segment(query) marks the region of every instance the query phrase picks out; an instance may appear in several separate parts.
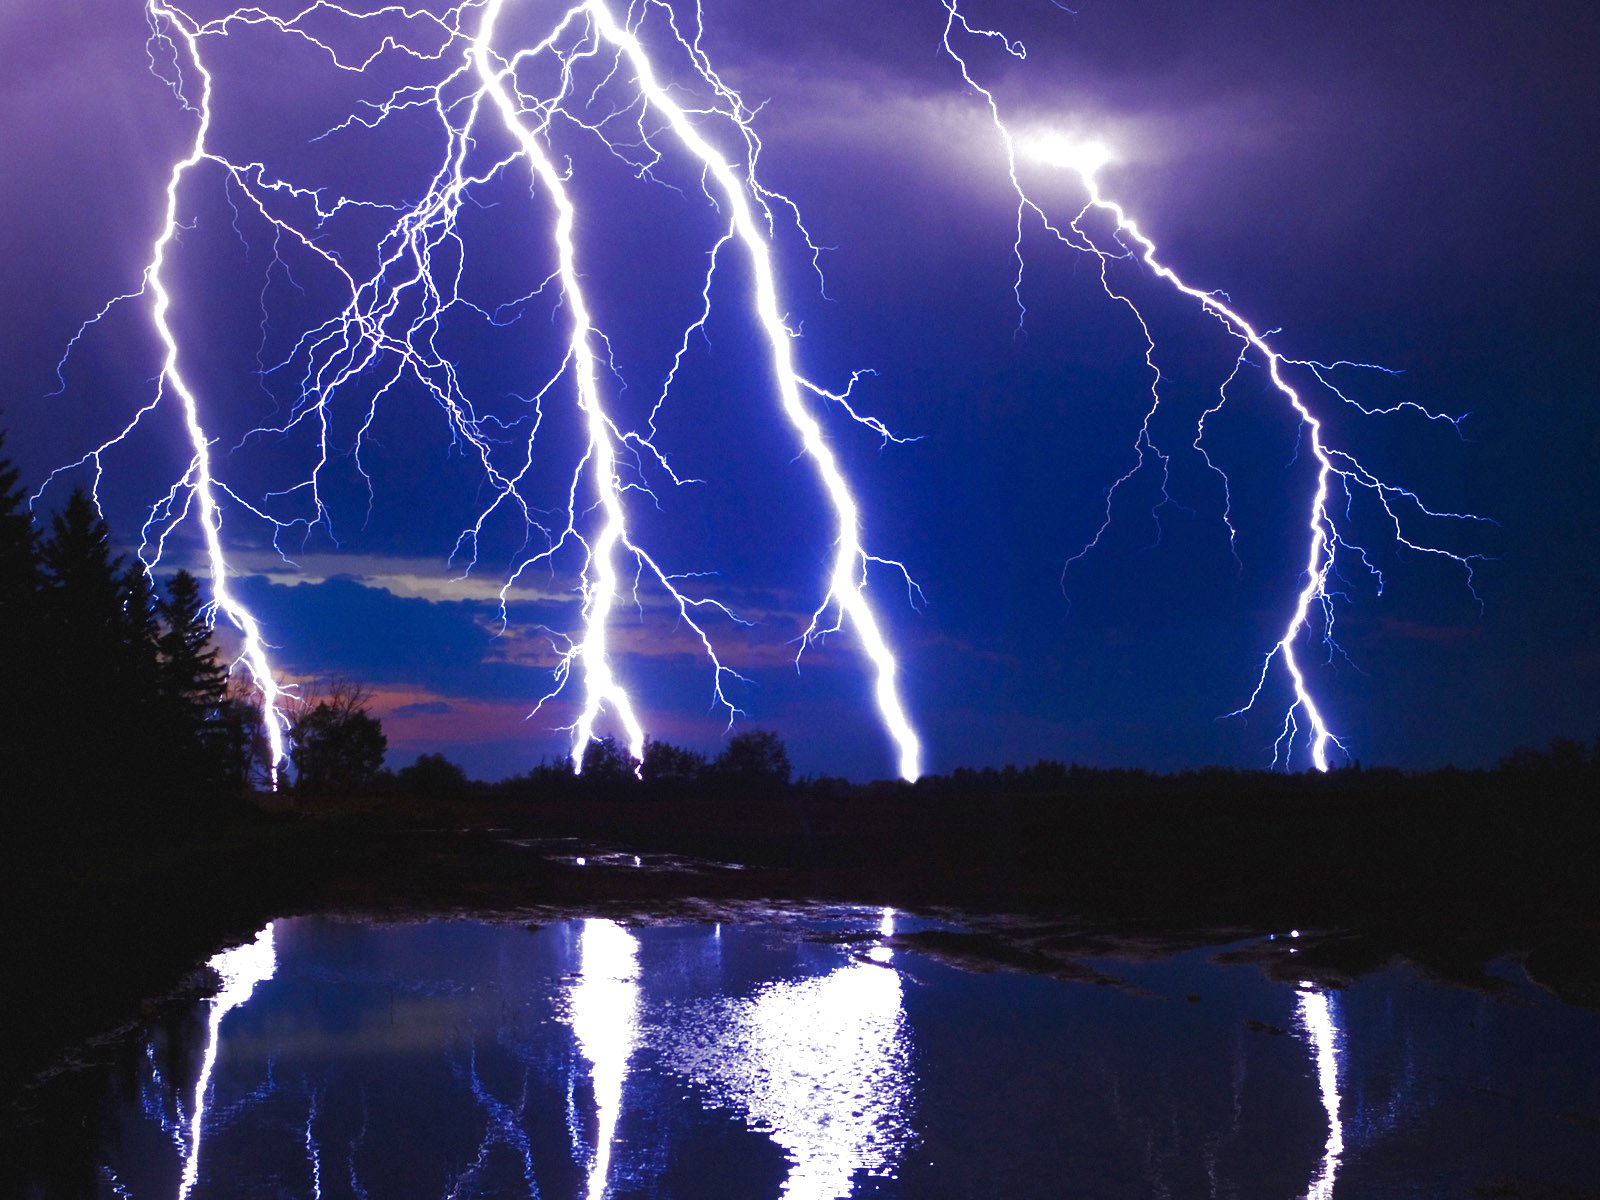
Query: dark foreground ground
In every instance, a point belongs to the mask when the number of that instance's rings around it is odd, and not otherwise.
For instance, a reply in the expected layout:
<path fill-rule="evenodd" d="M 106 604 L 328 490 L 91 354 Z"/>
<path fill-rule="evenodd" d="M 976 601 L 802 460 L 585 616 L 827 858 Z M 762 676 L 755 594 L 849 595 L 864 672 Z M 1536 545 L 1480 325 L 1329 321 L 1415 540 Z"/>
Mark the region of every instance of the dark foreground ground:
<path fill-rule="evenodd" d="M 2 1084 L 7 1124 L 25 1123 L 34 1084 L 207 984 L 197 965 L 222 946 L 246 939 L 273 917 L 325 912 L 390 916 L 548 913 L 717 915 L 760 901 L 833 900 L 967 914 L 970 933 L 932 936 L 921 949 L 980 965 L 1094 977 L 1082 958 L 1148 954 L 1300 929 L 1292 961 L 1286 939 L 1266 944 L 1260 962 L 1267 972 L 1334 985 L 1403 957 L 1438 978 L 1492 990 L 1485 964 L 1514 955 L 1532 979 L 1569 1003 L 1600 1008 L 1600 789 L 1588 771 L 1578 774 L 1446 773 L 1421 777 L 1347 771 L 1336 778 L 1076 775 L 1039 787 L 1024 778 L 913 788 L 890 785 L 600 793 L 515 798 L 472 796 L 427 802 L 395 798 L 310 811 L 241 808 L 154 829 L 55 821 L 8 839 L 5 991 L 11 1022 Z"/>

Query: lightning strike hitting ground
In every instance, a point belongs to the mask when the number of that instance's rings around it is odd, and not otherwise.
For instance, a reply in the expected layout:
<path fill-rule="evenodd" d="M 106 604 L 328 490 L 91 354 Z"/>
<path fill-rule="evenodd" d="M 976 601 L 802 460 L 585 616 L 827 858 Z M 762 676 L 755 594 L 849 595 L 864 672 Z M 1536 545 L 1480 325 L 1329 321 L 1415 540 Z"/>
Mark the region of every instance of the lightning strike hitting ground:
<path fill-rule="evenodd" d="M 229 569 L 220 538 L 222 495 L 268 527 L 281 554 L 285 536 L 333 526 L 324 495 L 324 471 L 335 457 L 332 404 L 345 392 L 367 387 L 365 415 L 350 454 L 357 467 L 381 398 L 405 381 L 420 384 L 446 414 L 452 436 L 479 460 L 493 498 L 455 544 L 465 572 L 474 569 L 484 526 L 503 509 L 514 509 L 545 545 L 508 572 L 501 615 L 530 568 L 555 569 L 557 556 L 578 547 L 581 612 L 577 633 L 549 631 L 561 651 L 549 702 L 579 676 L 584 695 L 572 728 L 572 762 L 578 771 L 604 717 L 620 726 L 629 755 L 642 761 L 646 732 L 619 674 L 611 637 L 627 571 L 637 607 L 642 581 L 658 586 L 680 624 L 696 637 L 712 669 L 712 700 L 733 720 L 738 711 L 723 686 L 738 674 L 721 661 L 700 612 L 740 619 L 718 600 L 693 594 L 630 534 L 629 493 L 656 500 L 644 475 L 652 466 L 674 485 L 684 485 L 650 437 L 684 352 L 680 350 L 645 432 L 624 428 L 608 408 L 601 374 L 611 368 L 609 341 L 592 316 L 574 232 L 587 213 L 571 161 L 558 168 L 553 124 L 587 132 L 644 178 L 675 148 L 697 165 L 707 201 L 726 217 L 728 229 L 713 249 L 703 291 L 706 308 L 682 335 L 684 348 L 709 314 L 719 250 L 733 240 L 749 259 L 752 316 L 764 338 L 782 415 L 826 493 L 835 524 L 833 565 L 799 649 L 848 626 L 871 664 L 877 707 L 904 779 L 920 775 L 920 741 L 901 700 L 897 664 L 866 594 L 871 565 L 905 569 L 864 549 L 858 505 L 804 393 L 840 408 L 850 419 L 888 438 L 882 422 L 856 412 L 848 397 L 801 377 L 781 310 L 772 247 L 776 203 L 799 222 L 792 203 L 759 183 L 753 113 L 714 71 L 700 47 L 698 9 L 692 36 L 680 31 L 678 14 L 659 0 L 631 5 L 624 22 L 601 0 L 567 8 L 540 41 L 498 45 L 504 0 L 468 0 L 437 15 L 396 6 L 348 7 L 316 0 L 286 18 L 250 6 L 205 22 L 162 0 L 150 0 L 152 63 L 173 59 L 172 88 L 199 115 L 194 149 L 173 170 L 167 215 L 142 292 L 119 300 L 151 296 L 153 322 L 168 353 L 160 390 L 121 433 L 81 460 L 95 465 L 174 390 L 182 404 L 195 461 L 146 522 L 149 567 L 194 504 L 205 536 L 215 605 L 244 635 L 244 661 L 263 694 L 275 761 L 283 759 L 285 720 L 257 621 L 227 589 Z M 238 224 L 241 207 L 268 225 L 278 265 L 286 247 L 301 250 L 348 297 L 341 312 L 309 330 L 267 374 L 298 371 L 298 398 L 287 421 L 253 430 L 250 439 L 313 431 L 317 462 L 301 481 L 249 504 L 216 480 L 198 399 L 178 371 L 178 342 L 166 317 L 172 300 L 162 270 L 179 227 L 179 189 L 201 163 L 223 171 Z M 402 85 L 381 102 L 369 102 L 328 134 L 368 129 L 427 110 L 436 118 L 445 151 L 422 200 L 401 206 L 337 197 L 272 176 L 263 164 L 234 162 L 207 146 L 212 78 L 201 59 L 201 43 L 265 28 L 313 45 L 340 71 L 360 76 L 388 57 L 449 68 L 438 83 Z M 569 332 L 563 363 L 532 398 L 533 420 L 516 463 L 501 469 L 506 423 L 479 413 L 462 389 L 455 363 L 437 347 L 441 324 L 464 309 L 497 326 L 504 323 L 460 293 L 467 248 L 456 221 L 475 193 L 521 167 L 549 208 L 555 269 L 539 268 L 526 303 L 553 286 Z M 549 528 L 525 495 L 545 406 L 563 383 L 573 390 L 587 443 L 570 475 L 564 517 Z M 378 267 L 364 278 L 327 245 L 326 229 L 344 215 L 399 212 L 378 239 Z M 688 109 L 664 82 L 638 34 L 646 21 L 704 94 Z M 353 56 L 315 29 L 328 17 L 348 26 L 383 22 L 381 46 Z M 496 143 L 486 111 L 496 116 L 512 149 L 496 158 L 482 152 Z M 197 103 L 188 101 L 177 44 L 202 85 Z M 737 153 L 731 161 L 707 133 L 712 124 L 729 130 Z M 287 498 L 309 504 L 303 516 L 273 514 Z M 597 69 L 598 83 L 578 75 Z"/>
<path fill-rule="evenodd" d="M 173 303 L 167 280 L 168 256 L 180 227 L 180 192 L 189 175 L 208 158 L 207 137 L 211 123 L 212 78 L 200 58 L 195 26 L 178 12 L 154 0 L 147 7 L 153 31 L 170 46 L 173 36 L 180 41 L 200 81 L 195 138 L 189 152 L 173 165 L 166 189 L 164 218 L 137 296 L 150 299 L 150 320 L 164 351 L 155 396 L 116 437 L 98 447 L 79 462 L 93 461 L 96 489 L 100 480 L 102 456 L 124 438 L 169 392 L 177 396 L 193 456 L 188 468 L 163 501 L 153 508 L 145 530 L 147 545 L 152 526 L 159 526 L 154 553 L 147 557 L 141 545 L 141 558 L 149 570 L 157 564 L 166 535 L 193 510 L 201 532 L 212 591 L 211 614 L 221 613 L 240 634 L 241 648 L 235 665 L 245 667 L 262 698 L 263 724 L 270 746 L 272 784 L 276 786 L 279 767 L 286 758 L 285 736 L 290 725 L 281 705 L 282 695 L 256 618 L 234 594 L 229 584 L 230 570 L 221 540 L 222 519 L 209 439 L 202 426 L 199 400 L 180 369 L 180 348 L 168 317 Z M 123 295 L 111 304 L 136 297 Z M 109 305 L 89 325 L 104 317 Z M 72 344 L 84 335 L 81 329 Z"/>
<path fill-rule="evenodd" d="M 1323 374 L 1334 365 L 1287 360 L 1220 293 L 1197 290 L 1157 257 L 1157 248 L 1119 203 L 1103 196 L 1097 176 L 1115 157 L 1105 144 L 1048 130 L 1020 140 L 1006 123 L 995 95 L 976 80 L 956 43 L 962 37 L 995 42 L 1018 61 L 1026 58 L 1026 47 L 996 31 L 970 25 L 956 0 L 944 0 L 948 16 L 942 45 L 968 85 L 982 97 L 1003 147 L 1016 200 L 1015 294 L 1023 318 L 1024 232 L 1031 216 L 1058 243 L 1097 258 L 1100 281 L 1108 297 L 1128 308 L 1143 335 L 1151 378 L 1150 402 L 1134 444 L 1135 464 L 1106 490 L 1105 519 L 1088 543 L 1067 561 L 1067 569 L 1097 546 L 1112 520 L 1112 506 L 1120 489 L 1155 460 L 1161 473 L 1163 501 L 1171 500 L 1166 491 L 1170 458 L 1152 439 L 1151 425 L 1162 403 L 1163 377 L 1155 360 L 1156 344 L 1145 314 L 1112 276 L 1125 262 L 1133 262 L 1192 301 L 1240 343 L 1233 371 L 1220 383 L 1217 400 L 1198 417 L 1192 446 L 1210 469 L 1221 476 L 1228 507 L 1222 515 L 1232 545 L 1235 538 L 1228 481 L 1203 448 L 1206 420 L 1227 404 L 1229 388 L 1243 366 L 1254 359 L 1265 365 L 1272 388 L 1297 416 L 1305 445 L 1317 465 L 1316 483 L 1307 507 L 1305 564 L 1292 610 L 1279 639 L 1265 655 L 1255 686 L 1244 705 L 1226 716 L 1239 716 L 1251 710 L 1260 697 L 1275 659 L 1283 661 L 1294 695 L 1274 747 L 1274 764 L 1289 763 L 1304 721 L 1311 765 L 1327 772 L 1332 750 L 1345 751 L 1316 701 L 1296 648 L 1317 641 L 1331 654 L 1335 652 L 1332 580 L 1339 548 L 1347 548 L 1382 585 L 1382 577 L 1361 547 L 1343 537 L 1335 520 L 1334 491 L 1340 490 L 1347 510 L 1357 488 L 1374 495 L 1393 527 L 1395 540 L 1413 551 L 1447 558 L 1463 568 L 1470 591 L 1474 556 L 1458 554 L 1407 538 L 1396 503 L 1408 503 L 1426 517 L 1482 522 L 1475 514 L 1433 511 L 1409 490 L 1384 482 L 1349 453 L 1329 444 L 1324 426 L 1287 375 L 1289 366 L 1307 368 L 1325 392 L 1371 416 L 1395 411 L 1362 407 L 1329 383 Z M 1026 190 L 1018 170 L 1020 157 L 1076 175 L 1088 202 L 1065 222 L 1051 216 Z M 1409 404 L 1431 420 L 1459 420 Z M 1109 231 L 1093 226 L 1092 215 L 1108 219 Z M 1340 363 L 1379 370 L 1369 364 Z"/>
<path fill-rule="evenodd" d="M 510 608 L 542 574 L 577 603 L 570 628 L 541 628 L 555 648 L 554 686 L 534 710 L 576 687 L 570 756 L 576 771 L 604 726 L 616 729 L 633 759 L 644 758 L 645 725 L 622 671 L 618 609 L 656 604 L 692 639 L 710 672 L 710 702 L 732 721 L 739 711 L 724 686 L 741 676 L 719 656 L 711 621 L 744 622 L 725 602 L 692 590 L 705 571 L 675 569 L 637 533 L 641 505 L 661 507 L 657 488 L 689 486 L 657 441 L 658 423 L 694 339 L 705 334 L 718 274 L 742 269 L 746 314 L 767 366 L 756 401 L 775 396 L 783 430 L 816 477 L 831 521 L 831 561 L 796 656 L 825 635 L 848 631 L 867 658 L 879 719 L 906 780 L 921 773 L 921 742 L 902 701 L 898 664 L 868 594 L 872 568 L 897 572 L 916 593 L 904 566 L 866 549 L 861 511 L 820 415 L 833 411 L 889 441 L 902 440 L 852 402 L 853 384 L 833 390 L 804 377 L 779 293 L 779 236 L 802 240 L 816 268 L 818 252 L 790 199 L 760 183 L 755 112 L 717 72 L 703 47 L 704 16 L 696 3 L 579 1 L 564 9 L 514 0 L 467 0 L 435 8 L 312 0 L 281 16 L 251 5 L 205 20 L 170 0 L 146 0 L 151 64 L 195 121 L 194 141 L 170 171 L 162 219 L 139 290 L 113 300 L 74 336 L 60 368 L 116 305 L 143 303 L 162 355 L 154 393 L 119 432 L 78 461 L 100 486 L 107 454 L 175 403 L 181 414 L 189 464 L 148 512 L 139 556 L 152 571 L 185 521 L 195 517 L 212 588 L 212 607 L 240 636 L 238 663 L 260 689 L 274 764 L 285 759 L 288 722 L 260 623 L 233 590 L 222 517 L 258 529 L 285 559 L 315 531 L 335 537 L 328 487 L 334 463 L 351 463 L 373 498 L 363 458 L 385 400 L 402 390 L 428 397 L 443 415 L 451 443 L 481 470 L 481 506 L 450 554 L 464 576 L 475 570 L 492 525 L 517 522 L 523 549 L 510 557 L 500 594 L 501 630 L 511 627 Z M 1147 467 L 1160 472 L 1164 502 L 1171 456 L 1153 440 L 1164 387 L 1151 326 L 1125 284 L 1134 271 L 1187 299 L 1239 343 L 1234 367 L 1196 423 L 1191 447 L 1224 487 L 1223 521 L 1233 542 L 1232 491 L 1204 446 L 1207 419 L 1222 409 L 1243 367 L 1261 367 L 1298 424 L 1317 477 L 1304 509 L 1305 551 L 1294 603 L 1240 713 L 1252 709 L 1279 663 L 1293 692 L 1273 753 L 1288 765 L 1302 736 L 1311 765 L 1325 771 L 1341 746 L 1313 692 L 1302 657 L 1312 645 L 1333 654 L 1333 586 L 1342 549 L 1382 582 L 1382 575 L 1336 519 L 1362 491 L 1375 498 L 1401 546 L 1471 567 L 1473 559 L 1408 538 L 1401 513 L 1474 521 L 1470 514 L 1434 512 L 1333 444 L 1308 390 L 1377 416 L 1331 384 L 1332 364 L 1288 360 L 1225 298 L 1187 284 L 1098 180 L 1113 154 L 1101 144 L 1051 133 L 1019 138 L 963 53 L 972 44 L 993 44 L 1022 61 L 1023 45 L 968 21 L 956 0 L 944 0 L 943 50 L 984 104 L 1005 156 L 1016 200 L 1015 293 L 1023 321 L 1024 234 L 1034 222 L 1060 245 L 1094 258 L 1106 296 L 1129 310 L 1144 338 L 1151 394 L 1129 469 L 1106 490 L 1104 523 L 1067 567 L 1100 544 L 1120 489 Z M 173 260 L 201 187 L 219 176 L 240 242 L 247 226 L 265 230 L 273 252 L 261 296 L 261 380 L 288 388 L 287 412 L 250 430 L 234 448 L 299 440 L 310 445 L 311 468 L 282 487 L 233 486 L 218 474 L 230 464 L 208 432 L 219 403 L 194 385 L 173 313 L 185 305 Z M 261 161 L 230 158 L 213 138 L 213 68 L 231 39 L 277 37 L 370 91 L 316 141 L 406 131 L 408 148 L 429 155 L 426 182 L 400 200 L 364 197 L 283 177 Z M 582 155 L 596 153 L 642 182 L 700 196 L 720 231 L 708 247 L 700 300 L 647 417 L 630 423 L 619 400 L 622 380 L 587 257 L 611 248 L 605 190 Z M 539 307 L 561 333 L 559 366 L 536 367 L 547 340 L 528 336 L 515 346 L 519 375 L 539 381 L 506 417 L 471 395 L 449 332 L 464 322 L 501 337 Z M 520 188 L 536 247 L 502 254 L 529 285 L 518 299 L 493 306 L 474 299 L 467 278 L 479 260 L 471 223 Z M 276 278 L 303 298 L 312 272 L 322 308 L 270 356 L 267 294 Z M 1024 187 L 1025 162 L 1070 173 L 1088 198 L 1073 216 L 1055 217 Z M 581 450 L 553 466 L 544 447 L 547 417 L 581 430 Z M 542 507 L 533 491 L 556 479 L 562 501 Z M 333 431 L 355 425 L 348 444 Z"/>

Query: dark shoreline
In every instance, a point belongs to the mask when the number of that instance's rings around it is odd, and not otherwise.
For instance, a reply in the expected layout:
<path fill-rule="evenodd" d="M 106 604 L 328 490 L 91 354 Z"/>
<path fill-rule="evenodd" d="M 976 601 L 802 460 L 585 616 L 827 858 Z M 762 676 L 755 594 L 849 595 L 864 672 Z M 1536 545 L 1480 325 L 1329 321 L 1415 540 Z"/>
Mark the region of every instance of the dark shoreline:
<path fill-rule="evenodd" d="M 1148 956 L 1299 929 L 1301 937 L 1263 943 L 1253 959 L 1273 976 L 1337 985 L 1401 959 L 1438 979 L 1495 992 L 1503 987 L 1484 967 L 1509 956 L 1562 1002 L 1600 1009 L 1600 888 L 1593 883 L 1600 824 L 1591 775 L 1527 779 L 1453 772 L 1419 777 L 1349 773 L 1339 781 L 1276 776 L 1161 779 L 1104 772 L 1055 789 L 798 786 L 773 792 L 616 793 L 515 800 L 481 795 L 432 802 L 389 798 L 308 812 L 244 810 L 164 835 L 147 828 L 93 836 L 60 826 L 12 841 L 7 963 L 16 1029 L 3 1087 L 13 1119 L 25 1113 L 31 1081 L 95 1052 L 90 1043 L 157 1015 L 163 997 L 191 1000 L 206 984 L 196 967 L 218 948 L 247 939 L 271 918 L 324 912 L 391 920 L 437 915 L 517 917 L 577 913 L 698 918 L 738 913 L 759 902 L 828 901 L 969 914 L 972 934 L 938 950 L 973 964 L 1084 977 L 1081 958 Z M 611 848 L 618 857 L 580 867 L 569 860 L 581 846 L 592 861 Z"/>

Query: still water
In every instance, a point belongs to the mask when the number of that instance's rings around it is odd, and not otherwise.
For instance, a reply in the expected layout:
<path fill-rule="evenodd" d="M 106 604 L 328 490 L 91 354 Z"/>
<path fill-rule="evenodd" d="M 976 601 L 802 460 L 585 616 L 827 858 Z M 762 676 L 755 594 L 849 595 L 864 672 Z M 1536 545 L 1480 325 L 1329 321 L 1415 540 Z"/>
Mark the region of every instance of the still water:
<path fill-rule="evenodd" d="M 1430 984 L 1399 968 L 1336 992 L 1270 982 L 1251 966 L 1214 964 L 1206 951 L 1149 963 L 1100 963 L 1126 986 L 1085 984 L 1023 974 L 971 972 L 889 944 L 898 920 L 889 910 L 818 909 L 773 913 L 757 923 L 626 926 L 604 919 L 566 920 L 533 928 L 455 921 L 383 926 L 314 918 L 281 921 L 213 960 L 224 985 L 188 1022 L 153 1032 L 120 1068 L 88 1083 L 96 1113 L 83 1177 L 107 1197 L 622 1198 L 842 1200 L 846 1197 L 1366 1197 L 1578 1194 L 1536 1189 L 1600 1187 L 1600 1015 L 1565 1008 L 1521 983 L 1510 1001 Z"/>

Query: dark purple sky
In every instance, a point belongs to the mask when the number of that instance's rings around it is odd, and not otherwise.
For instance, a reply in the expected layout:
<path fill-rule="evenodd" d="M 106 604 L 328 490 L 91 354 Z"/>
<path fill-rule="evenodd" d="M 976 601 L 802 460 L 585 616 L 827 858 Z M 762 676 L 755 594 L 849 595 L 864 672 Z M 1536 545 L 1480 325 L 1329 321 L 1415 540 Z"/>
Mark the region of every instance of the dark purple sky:
<path fill-rule="evenodd" d="M 1350 556 L 1335 613 L 1340 654 L 1307 654 L 1328 721 L 1363 763 L 1486 764 L 1516 744 L 1600 733 L 1597 591 L 1596 221 L 1597 25 L 1589 5 L 1181 3 L 1010 0 L 964 6 L 971 19 L 1026 42 L 1025 63 L 972 44 L 971 64 L 1016 126 L 1069 128 L 1105 138 L 1120 156 L 1101 178 L 1191 283 L 1221 290 L 1290 357 L 1378 361 L 1402 374 L 1337 373 L 1352 397 L 1381 408 L 1408 401 L 1468 417 L 1457 431 L 1409 413 L 1357 419 L 1330 394 L 1313 399 L 1342 446 L 1437 509 L 1480 512 L 1499 525 L 1419 521 L 1411 536 L 1473 555 L 1480 606 L 1455 563 L 1398 549 L 1358 501 L 1349 527 L 1387 579 L 1382 595 Z M 927 599 L 913 608 L 892 571 L 874 572 L 872 597 L 894 639 L 931 770 L 1047 757 L 1109 766 L 1267 765 L 1284 707 L 1278 675 L 1249 719 L 1216 720 L 1245 701 L 1295 592 L 1308 475 L 1281 403 L 1246 385 L 1212 423 L 1209 448 L 1232 475 L 1238 562 L 1230 555 L 1217 479 L 1190 448 L 1194 422 L 1231 366 L 1229 344 L 1193 307 L 1154 300 L 1148 312 L 1168 383 L 1155 441 L 1172 454 L 1171 503 L 1152 516 L 1154 473 L 1126 486 L 1100 547 L 1062 573 L 1103 519 L 1105 488 L 1128 468 L 1150 387 L 1138 325 L 1099 290 L 1094 261 L 1025 231 L 1024 325 L 1012 295 L 1014 206 L 987 113 L 940 50 L 941 3 L 705 2 L 705 52 L 760 113 L 764 182 L 794 198 L 820 246 L 825 296 L 792 229 L 779 228 L 781 286 L 805 374 L 833 387 L 870 368 L 855 400 L 913 443 L 890 446 L 830 415 L 829 436 L 861 494 L 869 549 L 905 562 Z M 496 631 L 493 594 L 520 549 L 523 530 L 495 524 L 468 584 L 445 561 L 485 494 L 433 401 L 411 388 L 383 398 L 366 452 L 373 503 L 346 455 L 370 394 L 354 390 L 336 411 L 327 493 L 332 525 L 279 539 L 296 566 L 273 559 L 263 524 L 230 510 L 226 538 L 287 675 L 351 675 L 375 688 L 397 765 L 435 748 L 493 778 L 562 751 L 566 701 L 524 720 L 550 682 L 540 622 L 569 628 L 574 564 L 565 558 L 514 595 L 507 632 Z M 143 15 L 124 1 L 7 7 L 0 19 L 0 97 L 9 151 L 1 179 L 6 448 L 34 483 L 111 435 L 153 394 L 148 307 L 124 305 L 79 346 L 57 396 L 54 365 L 79 323 L 136 282 L 160 219 L 167 168 L 193 137 L 194 119 L 149 69 Z M 851 639 L 836 637 L 792 667 L 793 643 L 823 588 L 831 536 L 812 476 L 783 425 L 738 296 L 745 274 L 730 252 L 711 323 L 658 427 L 678 472 L 706 481 L 638 505 L 639 535 L 756 627 L 719 626 L 746 726 L 778 729 L 803 772 L 876 776 L 894 769 Z M 304 257 L 272 266 L 272 239 L 213 168 L 185 184 L 176 317 L 212 430 L 225 450 L 292 401 L 286 378 L 257 373 L 330 309 L 327 283 Z M 618 418 L 640 424 L 688 321 L 717 224 L 681 159 L 643 185 L 569 135 L 589 285 L 613 347 Z M 205 44 L 218 80 L 216 148 L 302 182 L 386 202 L 414 199 L 438 155 L 425 121 L 310 142 L 381 81 L 343 77 L 301 42 L 260 32 Z M 710 707 L 711 674 L 657 603 L 624 617 L 618 662 L 653 734 L 714 751 L 726 722 Z M 531 291 L 549 270 L 548 231 L 521 178 L 486 188 L 465 222 L 467 291 L 488 308 Z M 510 419 L 562 352 L 548 306 L 499 331 L 453 322 L 442 333 L 471 398 Z M 127 539 L 182 466 L 173 414 L 160 412 L 103 466 L 107 515 Z M 247 440 L 222 469 L 240 495 L 289 515 L 312 448 L 298 436 Z M 570 390 L 549 396 L 531 493 L 546 507 L 562 500 L 575 444 Z M 357 263 L 375 225 L 343 217 L 326 226 L 327 244 Z M 548 24 L 560 5 L 513 4 L 502 44 Z M 1076 210 L 1071 189 L 1036 172 L 1027 181 L 1063 220 Z M 195 560 L 189 533 L 172 542 L 172 562 Z"/>

